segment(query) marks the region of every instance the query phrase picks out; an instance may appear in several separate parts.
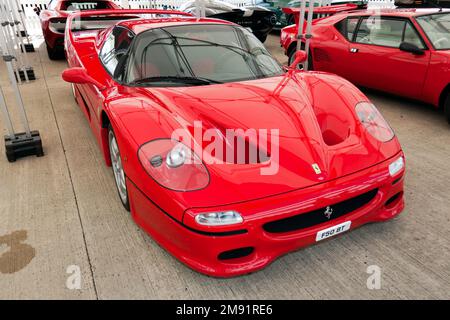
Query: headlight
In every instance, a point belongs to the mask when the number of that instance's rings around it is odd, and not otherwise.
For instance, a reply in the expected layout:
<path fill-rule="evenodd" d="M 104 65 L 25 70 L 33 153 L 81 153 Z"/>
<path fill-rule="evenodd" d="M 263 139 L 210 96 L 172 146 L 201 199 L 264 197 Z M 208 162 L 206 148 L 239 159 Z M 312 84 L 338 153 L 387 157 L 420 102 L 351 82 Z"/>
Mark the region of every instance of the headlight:
<path fill-rule="evenodd" d="M 221 226 L 242 223 L 243 219 L 240 214 L 234 211 L 224 211 L 222 212 L 203 213 L 195 216 L 195 220 L 198 224 L 208 226 Z"/>
<path fill-rule="evenodd" d="M 360 121 L 365 128 L 373 137 L 382 142 L 386 142 L 392 140 L 395 136 L 394 132 L 375 106 L 369 102 L 361 102 L 356 105 L 355 109 L 358 117 Z"/>
<path fill-rule="evenodd" d="M 145 170 L 157 183 L 166 188 L 176 191 L 192 191 L 205 188 L 209 183 L 209 173 L 199 157 L 188 147 L 182 143 L 171 139 L 157 139 L 144 144 L 140 148 L 138 152 L 138 157 Z"/>
<path fill-rule="evenodd" d="M 180 145 L 175 146 L 167 155 L 166 159 L 166 163 L 169 167 L 174 168 L 176 168 L 182 165 L 186 162 L 186 151 L 184 145 L 178 144 Z"/>
<path fill-rule="evenodd" d="M 391 176 L 394 176 L 403 169 L 404 165 L 404 161 L 403 157 L 401 157 L 399 158 L 389 165 L 389 172 Z"/>

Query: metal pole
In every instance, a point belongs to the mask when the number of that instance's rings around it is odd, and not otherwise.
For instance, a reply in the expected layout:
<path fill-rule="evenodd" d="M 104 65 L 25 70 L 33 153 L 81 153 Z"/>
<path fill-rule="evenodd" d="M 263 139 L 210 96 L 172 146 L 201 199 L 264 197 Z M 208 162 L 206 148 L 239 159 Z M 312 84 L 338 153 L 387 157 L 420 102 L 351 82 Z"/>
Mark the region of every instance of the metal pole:
<path fill-rule="evenodd" d="M 6 51 L 3 51 L 3 59 L 6 64 L 10 82 L 12 86 L 16 98 L 20 113 L 21 118 L 27 137 L 31 138 L 31 133 L 26 113 L 23 102 L 18 85 L 17 84 L 17 79 L 20 81 L 20 74 L 16 80 L 14 72 L 13 63 L 14 57 Z M 2 31 L 0 35 L 2 47 L 8 42 L 6 38 L 6 34 Z M 1 29 L 8 28 L 6 25 Z M 26 70 L 23 71 L 26 72 Z"/>
<path fill-rule="evenodd" d="M 3 53 L 4 55 L 8 55 L 12 54 L 15 50 L 17 55 L 17 52 L 14 47 L 8 40 L 11 36 L 9 26 L 10 28 L 10 23 L 8 20 L 6 13 L 6 7 L 7 6 L 3 5 L 0 8 L 0 14 L 2 30 L 0 37 L 2 41 Z M 21 79 L 19 69 L 19 68 L 14 61 L 13 65 L 17 78 L 17 82 L 21 83 Z M 26 70 L 23 71 L 26 72 Z"/>
<path fill-rule="evenodd" d="M 299 22 L 297 38 L 297 51 L 301 50 L 301 46 L 302 42 L 301 41 L 303 37 L 303 30 L 305 18 L 306 4 L 307 0 L 302 0 L 301 3 L 299 17 Z"/>
<path fill-rule="evenodd" d="M 13 125 L 7 108 L 6 102 L 4 98 L 3 92 L 1 86 L 0 89 L 0 105 L 4 122 L 8 130 L 10 139 L 14 139 L 15 137 Z"/>
<path fill-rule="evenodd" d="M 305 38 L 306 38 L 305 45 L 305 50 L 307 57 L 307 58 L 304 64 L 304 70 L 307 71 L 309 66 L 308 65 L 309 51 L 310 41 L 312 37 L 311 31 L 312 27 L 313 16 L 314 6 L 314 1 L 312 0 L 313 1 L 310 0 L 308 13 L 307 28 Z"/>
<path fill-rule="evenodd" d="M 15 4 L 15 6 L 19 15 L 23 29 L 24 30 L 28 45 L 29 44 L 31 43 L 27 28 L 25 21 L 24 15 L 24 11 L 23 11 L 21 6 L 19 2 L 19 0 L 14 0 Z"/>
<path fill-rule="evenodd" d="M 206 11 L 205 4 L 204 0 L 200 0 L 201 6 L 201 17 L 204 18 L 205 18 L 206 15 Z"/>
<path fill-rule="evenodd" d="M 21 119 L 27 136 L 31 138 L 31 132 L 29 126 L 28 120 L 24 106 L 22 98 L 20 93 L 19 88 L 15 79 L 12 64 L 12 59 L 15 59 L 11 56 L 5 56 L 7 57 L 3 57 L 3 58 L 6 63 L 10 79 L 10 82 L 13 88 L 19 108 Z"/>
<path fill-rule="evenodd" d="M 13 34 L 15 39 L 18 46 L 18 54 L 20 54 L 21 53 L 19 48 L 23 49 L 22 50 L 24 60 L 25 64 L 24 69 L 23 69 L 26 82 L 29 82 L 29 80 L 26 68 L 27 67 L 29 66 L 29 62 L 28 57 L 26 50 L 25 45 L 20 34 L 20 30 L 19 26 L 20 22 L 14 9 L 13 2 L 10 0 L 6 0 L 6 2 L 10 7 L 11 13 L 10 17 L 12 18 L 11 25 L 14 34 Z"/>
<path fill-rule="evenodd" d="M 195 0 L 195 7 L 196 5 L 195 16 L 198 18 L 202 17 L 201 16 L 201 12 L 200 1 L 202 0 Z"/>

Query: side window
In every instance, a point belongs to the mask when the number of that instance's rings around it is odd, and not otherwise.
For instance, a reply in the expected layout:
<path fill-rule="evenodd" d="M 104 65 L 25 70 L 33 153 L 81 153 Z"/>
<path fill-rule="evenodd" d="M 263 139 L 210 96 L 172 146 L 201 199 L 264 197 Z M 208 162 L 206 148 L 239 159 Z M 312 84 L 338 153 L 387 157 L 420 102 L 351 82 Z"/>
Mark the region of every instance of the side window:
<path fill-rule="evenodd" d="M 349 17 L 351 18 L 344 19 L 339 22 L 335 25 L 336 29 L 348 40 L 352 42 L 354 33 L 359 21 L 360 17 Z"/>
<path fill-rule="evenodd" d="M 120 81 L 123 74 L 122 69 L 125 64 L 125 61 L 121 61 L 123 56 L 127 53 L 134 36 L 130 31 L 124 28 L 120 27 L 115 27 L 112 31 L 107 37 L 105 41 L 103 46 L 100 51 L 99 57 L 105 67 L 110 74 L 115 78 L 119 79 Z"/>
<path fill-rule="evenodd" d="M 410 43 L 415 45 L 421 49 L 426 49 L 419 35 L 412 25 L 408 22 L 406 25 L 404 35 L 404 37 L 403 41 L 406 42 Z"/>
<path fill-rule="evenodd" d="M 356 38 L 356 42 L 366 44 L 370 44 L 390 47 L 394 47 L 398 48 L 402 42 L 403 36 L 403 31 L 405 27 L 406 20 L 401 20 L 389 19 L 377 17 L 364 17 L 358 29 Z"/>
<path fill-rule="evenodd" d="M 347 20 L 347 40 L 348 38 L 351 42 L 353 39 L 354 33 L 358 24 L 359 20 L 359 17 L 352 17 L 348 19 Z"/>

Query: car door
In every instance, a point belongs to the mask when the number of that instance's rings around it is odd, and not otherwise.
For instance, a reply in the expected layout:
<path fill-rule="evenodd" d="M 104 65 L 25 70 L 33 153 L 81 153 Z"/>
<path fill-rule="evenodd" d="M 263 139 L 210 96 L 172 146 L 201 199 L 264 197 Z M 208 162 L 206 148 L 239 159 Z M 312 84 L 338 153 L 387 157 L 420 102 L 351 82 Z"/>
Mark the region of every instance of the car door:
<path fill-rule="evenodd" d="M 122 27 L 115 27 L 109 34 L 100 50 L 99 57 L 100 60 L 110 77 L 120 82 L 119 76 L 116 73 L 116 69 L 120 63 L 121 58 L 128 50 L 134 35 L 127 29 Z M 86 101 L 90 110 L 90 115 L 99 116 L 99 111 L 102 107 L 104 98 L 103 94 L 97 87 L 92 84 L 83 84 L 82 89 Z M 91 76 L 95 78 L 95 74 Z M 99 81 L 102 79 L 95 79 Z"/>
<path fill-rule="evenodd" d="M 320 27 L 319 25 L 315 26 L 313 48 L 313 56 L 314 58 L 313 65 L 314 70 L 323 71 L 334 73 L 351 81 L 351 75 L 349 67 L 349 63 L 350 53 L 349 49 L 355 31 L 360 19 L 360 16 L 350 16 L 339 21 L 331 26 Z"/>
<path fill-rule="evenodd" d="M 362 17 L 349 48 L 348 71 L 351 75 L 347 78 L 356 84 L 375 89 L 413 98 L 420 98 L 430 59 L 430 53 L 427 49 L 423 40 L 409 19 L 393 17 L 370 16 L 372 17 Z M 422 49 L 422 54 L 415 54 L 403 51 L 399 49 L 401 42 L 409 42 Z"/>

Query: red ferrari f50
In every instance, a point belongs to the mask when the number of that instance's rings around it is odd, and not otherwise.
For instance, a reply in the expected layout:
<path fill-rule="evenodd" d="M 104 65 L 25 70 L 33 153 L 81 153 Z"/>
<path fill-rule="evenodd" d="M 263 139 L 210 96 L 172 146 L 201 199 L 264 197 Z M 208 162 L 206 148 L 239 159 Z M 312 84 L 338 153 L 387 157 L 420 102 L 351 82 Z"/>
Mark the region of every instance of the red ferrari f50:
<path fill-rule="evenodd" d="M 72 84 L 76 99 L 89 122 L 107 164 L 112 167 L 120 199 L 135 221 L 169 252 L 190 267 L 205 274 L 222 277 L 240 275 L 261 269 L 283 254 L 368 223 L 391 219 L 403 210 L 404 155 L 394 133 L 373 104 L 349 82 L 335 75 L 295 70 L 294 65 L 304 61 L 305 56 L 301 51 L 291 67 L 282 68 L 251 32 L 233 23 L 214 19 L 198 19 L 181 12 L 150 10 L 122 10 L 79 13 L 69 17 L 65 44 L 70 68 L 64 71 L 62 78 Z M 251 146 L 265 146 L 252 158 Z M 110 27 L 98 29 L 97 17 Z M 236 144 L 244 147 L 243 157 L 235 148 Z M 227 155 L 224 161 L 220 155 L 224 149 Z M 75 17 L 79 23 L 71 25 Z"/>

